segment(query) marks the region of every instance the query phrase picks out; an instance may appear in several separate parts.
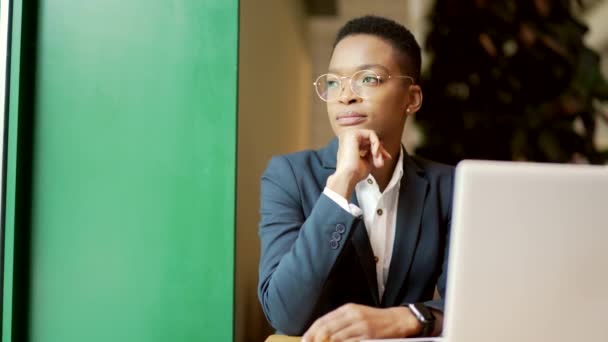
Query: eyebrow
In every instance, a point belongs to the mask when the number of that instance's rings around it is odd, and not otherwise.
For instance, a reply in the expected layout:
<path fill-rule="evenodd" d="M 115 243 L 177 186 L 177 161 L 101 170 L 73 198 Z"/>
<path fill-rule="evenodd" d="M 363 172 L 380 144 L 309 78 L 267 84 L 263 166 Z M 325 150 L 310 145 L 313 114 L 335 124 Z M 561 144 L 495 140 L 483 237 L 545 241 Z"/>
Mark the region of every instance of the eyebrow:
<path fill-rule="evenodd" d="M 389 73 L 389 70 L 384 66 L 380 64 L 365 64 L 358 66 L 355 70 L 357 71 L 371 69 L 377 68 L 375 69 L 381 69 L 387 73 Z M 329 69 L 328 72 L 330 73 L 341 74 L 338 70 L 334 69 Z"/>

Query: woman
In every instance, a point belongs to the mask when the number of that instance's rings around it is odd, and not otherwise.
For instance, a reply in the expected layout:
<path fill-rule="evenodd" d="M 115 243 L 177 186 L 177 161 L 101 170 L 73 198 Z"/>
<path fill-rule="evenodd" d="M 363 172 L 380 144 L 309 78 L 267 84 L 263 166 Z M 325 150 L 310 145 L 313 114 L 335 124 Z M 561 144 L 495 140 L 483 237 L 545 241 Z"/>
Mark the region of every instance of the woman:
<path fill-rule="evenodd" d="M 339 341 L 379 338 L 439 335 L 442 325 L 443 299 L 432 301 L 436 285 L 442 298 L 445 292 L 453 171 L 451 167 L 409 156 L 401 144 L 401 138 L 407 118 L 418 110 L 422 103 L 422 90 L 416 83 L 420 74 L 420 49 L 413 36 L 405 27 L 385 18 L 366 16 L 349 21 L 339 31 L 327 73 L 316 79 L 315 88 L 320 98 L 327 103 L 328 118 L 336 136 L 327 147 L 317 151 L 306 151 L 275 157 L 270 162 L 262 178 L 260 235 L 262 250 L 260 264 L 259 297 L 267 319 L 280 332 L 295 335 L 303 334 L 306 341 Z"/>

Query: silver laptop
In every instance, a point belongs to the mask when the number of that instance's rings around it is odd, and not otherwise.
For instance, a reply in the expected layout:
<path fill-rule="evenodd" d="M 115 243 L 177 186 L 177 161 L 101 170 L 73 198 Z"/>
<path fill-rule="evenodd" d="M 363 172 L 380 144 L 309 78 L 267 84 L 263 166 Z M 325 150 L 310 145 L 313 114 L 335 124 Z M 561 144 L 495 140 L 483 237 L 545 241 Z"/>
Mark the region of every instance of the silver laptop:
<path fill-rule="evenodd" d="M 449 272 L 443 341 L 448 342 L 530 342 L 535 341 L 562 342 L 583 341 L 608 342 L 608 167 L 508 162 L 463 161 L 458 165 L 456 173 L 450 247 Z M 436 339 L 417 339 L 421 341 L 432 341 Z"/>

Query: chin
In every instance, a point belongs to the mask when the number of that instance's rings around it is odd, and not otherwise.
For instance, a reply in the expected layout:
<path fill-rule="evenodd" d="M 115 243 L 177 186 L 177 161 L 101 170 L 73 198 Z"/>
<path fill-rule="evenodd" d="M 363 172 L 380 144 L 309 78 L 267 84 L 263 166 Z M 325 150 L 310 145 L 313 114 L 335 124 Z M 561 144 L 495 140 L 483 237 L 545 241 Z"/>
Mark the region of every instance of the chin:
<path fill-rule="evenodd" d="M 368 127 L 367 126 L 363 124 L 358 124 L 360 125 L 343 126 L 335 125 L 333 128 L 334 133 L 337 137 L 338 136 L 343 133 L 352 130 L 364 129 L 368 129 Z"/>

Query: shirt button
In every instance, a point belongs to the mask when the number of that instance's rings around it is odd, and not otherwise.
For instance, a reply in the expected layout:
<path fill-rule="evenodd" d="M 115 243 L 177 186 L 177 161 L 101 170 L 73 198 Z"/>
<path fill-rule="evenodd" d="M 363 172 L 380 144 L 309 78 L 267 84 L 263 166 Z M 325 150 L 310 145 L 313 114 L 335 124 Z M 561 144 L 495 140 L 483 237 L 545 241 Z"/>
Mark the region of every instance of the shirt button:
<path fill-rule="evenodd" d="M 383 213 L 383 210 L 381 209 L 377 209 L 377 213 L 380 217 Z"/>
<path fill-rule="evenodd" d="M 378 263 L 379 259 L 377 256 L 374 256 L 374 262 L 377 263 Z"/>
<path fill-rule="evenodd" d="M 367 181 L 368 184 L 373 184 L 373 180 L 370 178 L 368 178 Z"/>

